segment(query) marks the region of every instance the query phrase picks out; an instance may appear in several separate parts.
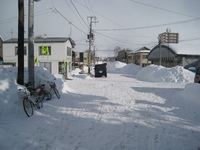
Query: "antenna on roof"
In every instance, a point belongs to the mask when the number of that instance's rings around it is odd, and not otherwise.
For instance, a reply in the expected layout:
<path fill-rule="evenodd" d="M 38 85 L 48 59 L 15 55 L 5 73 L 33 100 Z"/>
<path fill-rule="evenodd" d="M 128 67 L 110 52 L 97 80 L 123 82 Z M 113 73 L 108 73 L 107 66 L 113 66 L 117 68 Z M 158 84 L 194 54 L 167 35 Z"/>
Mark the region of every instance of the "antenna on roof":
<path fill-rule="evenodd" d="M 166 30 L 167 33 L 171 33 L 171 29 L 168 27 Z"/>
<path fill-rule="evenodd" d="M 72 35 L 72 30 L 71 26 L 72 22 L 69 22 L 70 27 L 70 31 L 69 35 L 70 39 Z"/>
<path fill-rule="evenodd" d="M 10 34 L 11 34 L 11 38 L 13 38 L 13 33 L 14 35 L 13 29 L 11 29 Z"/>

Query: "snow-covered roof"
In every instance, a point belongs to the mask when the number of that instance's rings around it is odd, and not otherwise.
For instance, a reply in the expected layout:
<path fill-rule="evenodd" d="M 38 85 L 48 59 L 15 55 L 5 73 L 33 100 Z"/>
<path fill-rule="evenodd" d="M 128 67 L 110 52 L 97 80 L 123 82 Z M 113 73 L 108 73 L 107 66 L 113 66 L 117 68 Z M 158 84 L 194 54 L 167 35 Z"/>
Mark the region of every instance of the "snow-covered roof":
<path fill-rule="evenodd" d="M 137 50 L 133 50 L 127 53 L 133 54 L 136 53 L 149 53 L 150 51 L 148 48 L 144 47 L 141 48 Z"/>
<path fill-rule="evenodd" d="M 183 55 L 200 55 L 200 44 L 192 44 L 180 43 L 178 44 L 167 44 L 164 46 L 169 46 L 169 48 L 171 48 L 176 54 Z"/>
<path fill-rule="evenodd" d="M 68 39 L 71 43 L 73 48 L 75 45 L 75 43 L 71 38 L 67 37 L 46 37 L 44 38 L 34 38 L 34 43 L 53 43 L 66 42 Z M 17 43 L 18 41 L 18 39 L 16 38 L 12 38 L 3 42 L 4 43 Z M 26 38 L 24 38 L 24 42 L 27 43 L 28 43 L 28 39 Z"/>

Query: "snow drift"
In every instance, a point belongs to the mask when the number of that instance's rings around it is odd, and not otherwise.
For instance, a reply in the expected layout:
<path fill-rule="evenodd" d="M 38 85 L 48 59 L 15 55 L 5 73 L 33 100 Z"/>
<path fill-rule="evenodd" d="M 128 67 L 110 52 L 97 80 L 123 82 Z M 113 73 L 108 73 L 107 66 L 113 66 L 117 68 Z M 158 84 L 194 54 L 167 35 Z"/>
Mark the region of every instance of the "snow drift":
<path fill-rule="evenodd" d="M 16 79 L 17 81 L 17 73 L 18 69 L 15 67 L 6 68 L 0 67 L 0 100 L 0 115 L 7 115 L 13 113 L 18 113 L 23 111 L 22 106 L 22 101 L 19 97 L 18 95 L 19 89 L 21 89 L 24 87 L 21 85 L 17 84 Z M 42 84 L 47 84 L 47 81 L 52 81 L 57 76 L 52 75 L 49 71 L 42 67 L 35 67 L 35 80 L 36 86 L 39 82 Z M 63 81 L 61 78 L 57 78 L 57 80 L 55 81 L 57 85 L 60 85 L 57 88 L 60 90 L 62 90 L 63 86 Z M 28 81 L 28 68 L 25 68 L 24 73 L 24 82 L 27 83 Z"/>
<path fill-rule="evenodd" d="M 170 68 L 168 68 L 161 66 L 154 65 L 150 65 L 150 66 L 145 67 L 138 71 L 136 75 L 137 78 L 141 80 L 155 82 L 171 82 L 175 83 L 182 82 L 193 82 L 194 80 L 194 73 L 183 68 L 184 67 L 178 66 Z"/>
<path fill-rule="evenodd" d="M 194 80 L 194 73 L 188 70 L 187 70 L 180 66 L 178 66 L 170 68 L 162 67 L 164 66 L 150 65 L 145 67 L 141 67 L 137 65 L 130 63 L 132 64 L 128 64 L 120 62 L 116 61 L 118 62 L 112 62 L 108 63 L 108 73 L 113 73 L 130 74 L 135 75 L 136 78 L 140 80 L 151 82 L 170 82 L 174 83 L 185 82 L 193 82 Z"/>

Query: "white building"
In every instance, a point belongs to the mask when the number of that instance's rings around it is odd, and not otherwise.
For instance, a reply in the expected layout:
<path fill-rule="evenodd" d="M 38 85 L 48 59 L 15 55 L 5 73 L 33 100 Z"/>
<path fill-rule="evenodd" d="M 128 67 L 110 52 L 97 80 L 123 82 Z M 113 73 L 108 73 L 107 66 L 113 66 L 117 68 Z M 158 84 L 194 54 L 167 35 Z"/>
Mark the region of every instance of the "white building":
<path fill-rule="evenodd" d="M 47 37 L 43 38 L 42 37 L 38 38 L 34 38 L 34 56 L 38 58 L 39 62 L 34 65 L 44 67 L 48 70 L 53 74 L 64 74 L 66 78 L 67 77 L 72 67 L 72 49 L 73 49 L 75 45 L 74 41 L 70 38 L 64 37 Z M 14 38 L 13 38 L 3 42 L 3 58 L 4 62 L 9 63 L 16 63 L 16 66 L 18 66 L 18 39 Z M 28 67 L 28 39 L 24 39 L 24 67 Z M 45 55 L 42 51 L 42 47 L 47 48 L 49 53 Z"/>

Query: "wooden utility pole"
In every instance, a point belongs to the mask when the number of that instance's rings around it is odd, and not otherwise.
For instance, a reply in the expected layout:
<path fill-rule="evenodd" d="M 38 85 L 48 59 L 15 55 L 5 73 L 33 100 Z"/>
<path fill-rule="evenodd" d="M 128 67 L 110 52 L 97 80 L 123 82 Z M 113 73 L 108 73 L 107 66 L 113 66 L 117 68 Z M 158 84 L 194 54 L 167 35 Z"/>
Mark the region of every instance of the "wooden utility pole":
<path fill-rule="evenodd" d="M 91 16 L 87 18 L 90 18 L 90 30 L 88 36 L 89 43 L 88 58 L 88 74 L 90 74 L 90 70 L 91 64 L 92 63 L 91 60 L 91 47 L 94 39 L 94 35 L 92 31 L 92 23 L 97 23 L 97 21 L 95 16 Z"/>
<path fill-rule="evenodd" d="M 23 85 L 24 83 L 24 0 L 18 0 L 18 48 L 17 52 L 18 56 L 18 74 L 17 83 Z"/>
<path fill-rule="evenodd" d="M 31 85 L 31 86 L 35 87 L 34 69 L 34 31 L 33 33 L 34 25 L 34 0 L 29 0 L 28 11 L 28 78 Z"/>

